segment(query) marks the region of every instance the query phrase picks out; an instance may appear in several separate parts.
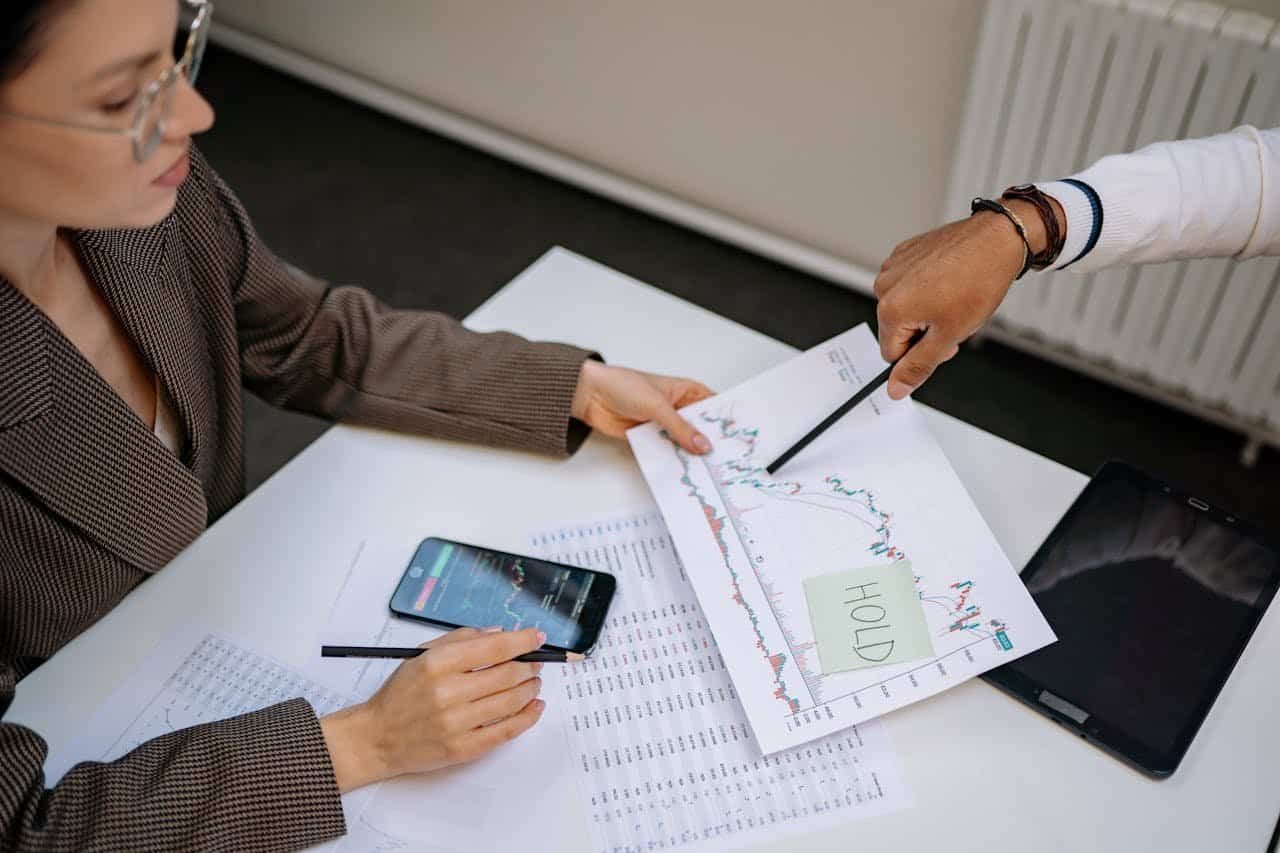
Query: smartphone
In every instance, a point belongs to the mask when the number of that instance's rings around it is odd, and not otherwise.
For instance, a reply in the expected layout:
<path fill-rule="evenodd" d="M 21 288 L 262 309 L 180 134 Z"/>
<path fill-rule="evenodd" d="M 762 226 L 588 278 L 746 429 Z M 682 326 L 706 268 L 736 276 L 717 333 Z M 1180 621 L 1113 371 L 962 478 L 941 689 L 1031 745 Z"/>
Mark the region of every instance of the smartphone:
<path fill-rule="evenodd" d="M 595 646 L 616 589 L 616 578 L 611 574 L 432 537 L 421 541 L 390 600 L 390 611 L 400 616 L 450 628 L 500 626 L 507 631 L 536 626 L 546 634 L 546 647 L 586 654 Z"/>

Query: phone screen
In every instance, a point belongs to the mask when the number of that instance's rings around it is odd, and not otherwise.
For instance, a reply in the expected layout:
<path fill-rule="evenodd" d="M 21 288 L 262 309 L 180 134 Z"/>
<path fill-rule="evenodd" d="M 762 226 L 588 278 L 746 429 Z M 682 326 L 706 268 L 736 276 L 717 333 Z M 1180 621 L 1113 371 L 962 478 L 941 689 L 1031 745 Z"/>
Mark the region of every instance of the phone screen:
<path fill-rule="evenodd" d="M 487 627 L 498 626 L 510 631 L 536 626 L 547 635 L 546 645 L 573 651 L 584 651 L 593 646 L 617 583 L 610 574 L 429 537 L 419 545 L 392 598 L 390 608 L 398 614 L 447 626 Z"/>

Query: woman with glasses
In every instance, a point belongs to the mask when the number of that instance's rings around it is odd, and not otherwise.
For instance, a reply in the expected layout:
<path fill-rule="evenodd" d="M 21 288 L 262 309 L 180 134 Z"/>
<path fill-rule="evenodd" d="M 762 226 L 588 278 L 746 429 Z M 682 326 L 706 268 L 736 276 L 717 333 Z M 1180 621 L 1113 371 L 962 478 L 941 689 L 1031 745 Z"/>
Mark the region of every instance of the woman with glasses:
<path fill-rule="evenodd" d="M 360 289 L 329 286 L 285 265 L 260 241 L 240 203 L 189 142 L 213 123 L 213 111 L 192 87 L 210 27 L 211 3 L 168 0 L 6 0 L 0 7 L 0 713 L 9 705 L 19 680 L 167 563 L 243 495 L 241 388 L 282 406 L 360 423 L 563 455 L 574 453 L 592 427 L 615 437 L 635 423 L 656 419 L 691 453 L 710 447 L 674 409 L 711 393 L 699 383 L 606 366 L 586 350 L 499 333 L 477 334 L 438 314 L 391 310 Z M 114 763 L 81 763 L 48 790 L 41 772 L 47 745 L 30 727 L 0 723 L 0 849 L 298 848 L 338 836 L 344 827 L 338 794 L 378 780 L 470 760 L 529 729 L 542 713 L 537 665 L 511 661 L 543 641 L 534 629 L 516 632 L 453 631 L 434 653 L 404 663 L 371 700 L 320 720 L 302 699 L 151 740 Z"/>

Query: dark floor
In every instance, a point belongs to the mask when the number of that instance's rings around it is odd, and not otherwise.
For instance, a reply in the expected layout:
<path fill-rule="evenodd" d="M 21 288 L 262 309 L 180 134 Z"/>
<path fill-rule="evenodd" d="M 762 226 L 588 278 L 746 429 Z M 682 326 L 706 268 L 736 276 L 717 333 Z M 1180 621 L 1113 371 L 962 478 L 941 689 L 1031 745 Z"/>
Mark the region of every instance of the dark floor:
<path fill-rule="evenodd" d="M 207 155 L 241 197 L 267 242 L 290 262 L 338 283 L 361 283 L 395 306 L 431 308 L 464 316 L 556 243 L 795 346 L 806 348 L 875 315 L 870 299 L 392 119 L 221 50 L 211 49 L 202 71 L 201 87 L 218 111 L 217 125 L 200 143 Z M 944 367 L 918 395 L 920 400 L 1086 473 L 1111 456 L 1127 459 L 1280 532 L 1280 454 L 1269 448 L 1253 471 L 1239 467 L 1240 437 L 1093 380 L 994 344 L 967 351 Z M 246 417 L 249 479 L 254 487 L 323 431 L 327 424 L 249 402 Z"/>

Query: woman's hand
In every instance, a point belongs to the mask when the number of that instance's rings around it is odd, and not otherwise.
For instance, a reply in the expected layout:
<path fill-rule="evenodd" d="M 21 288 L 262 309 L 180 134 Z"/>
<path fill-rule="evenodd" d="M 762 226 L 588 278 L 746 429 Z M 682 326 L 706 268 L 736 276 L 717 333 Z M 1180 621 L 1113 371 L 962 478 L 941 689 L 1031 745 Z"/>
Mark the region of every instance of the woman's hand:
<path fill-rule="evenodd" d="M 1001 214 L 987 211 L 953 222 L 899 244 L 885 261 L 875 282 L 880 343 L 884 360 L 892 362 L 901 357 L 890 376 L 888 392 L 892 399 L 901 399 L 915 390 L 932 375 L 937 366 L 956 355 L 960 343 L 976 332 L 1000 305 L 1024 262 L 1024 244 L 1010 222 Z M 1042 251 L 1046 239 L 1043 226 L 1033 205 L 1021 200 L 1005 200 L 1005 204 L 1017 214 L 1026 227 L 1033 251 Z M 1055 201 L 1055 212 L 1065 230 L 1065 217 Z"/>
<path fill-rule="evenodd" d="M 584 362 L 572 404 L 572 416 L 609 436 L 622 437 L 627 429 L 644 422 L 655 421 L 684 449 L 697 454 L 704 454 L 712 449 L 709 440 L 677 413 L 676 409 L 712 396 L 714 392 L 697 381 L 651 374 L 625 368 L 609 366 L 591 359 Z"/>
<path fill-rule="evenodd" d="M 366 702 L 322 718 L 321 725 L 341 793 L 405 773 L 425 772 L 475 759 L 526 731 L 537 722 L 546 704 L 539 699 L 541 663 L 514 662 L 512 658 L 540 647 L 546 637 L 534 628 L 511 632 L 484 632 L 464 627 L 424 645 L 432 651 L 403 662 L 373 697 Z"/>

